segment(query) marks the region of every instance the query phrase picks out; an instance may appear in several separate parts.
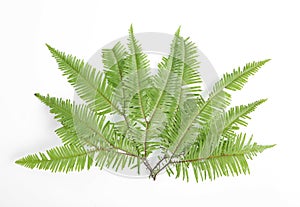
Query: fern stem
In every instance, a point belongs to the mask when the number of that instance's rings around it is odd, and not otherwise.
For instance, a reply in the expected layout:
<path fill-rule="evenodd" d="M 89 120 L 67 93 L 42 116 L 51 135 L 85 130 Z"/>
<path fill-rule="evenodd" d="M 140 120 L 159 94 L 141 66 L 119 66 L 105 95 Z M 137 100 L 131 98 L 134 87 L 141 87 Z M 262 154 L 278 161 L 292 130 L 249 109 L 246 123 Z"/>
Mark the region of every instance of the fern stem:
<path fill-rule="evenodd" d="M 146 158 L 142 158 L 145 165 L 150 172 L 150 176 L 151 174 L 153 170 L 153 169 L 150 164 Z"/>

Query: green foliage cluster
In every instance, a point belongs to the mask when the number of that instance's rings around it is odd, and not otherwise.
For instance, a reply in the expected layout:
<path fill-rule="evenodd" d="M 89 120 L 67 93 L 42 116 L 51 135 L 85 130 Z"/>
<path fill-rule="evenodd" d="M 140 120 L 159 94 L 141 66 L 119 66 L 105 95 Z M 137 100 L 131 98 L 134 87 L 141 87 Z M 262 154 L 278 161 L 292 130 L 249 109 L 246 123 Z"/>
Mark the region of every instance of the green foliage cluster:
<path fill-rule="evenodd" d="M 232 73 L 226 73 L 214 86 L 207 98 L 203 98 L 201 91 L 202 80 L 198 71 L 200 64 L 197 59 L 197 46 L 187 38 L 183 38 L 180 34 L 180 27 L 176 32 L 170 48 L 170 54 L 159 63 L 157 74 L 152 74 L 146 54 L 142 52 L 142 47 L 135 37 L 132 26 L 130 26 L 127 48 L 119 42 L 112 49 L 103 49 L 102 54 L 103 63 L 105 70 L 101 72 L 83 61 L 59 51 L 48 45 L 47 46 L 52 55 L 56 59 L 58 66 L 84 103 L 77 104 L 69 100 L 35 94 L 50 110 L 54 117 L 62 126 L 55 131 L 61 139 L 64 145 L 56 147 L 45 152 L 29 155 L 15 162 L 29 168 L 35 168 L 60 172 L 78 171 L 88 169 L 92 166 L 110 168 L 117 171 L 128 168 L 139 173 L 142 165 L 146 167 L 151 178 L 155 179 L 161 171 L 166 170 L 169 176 L 181 177 L 189 181 L 189 173 L 193 172 L 196 181 L 231 175 L 245 174 L 249 173 L 248 160 L 274 145 L 258 145 L 244 133 L 239 132 L 241 126 L 247 126 L 250 113 L 267 100 L 262 99 L 246 105 L 236 106 L 228 109 L 231 99 L 230 92 L 241 90 L 250 76 L 254 75 L 268 60 L 249 63 L 241 68 L 234 69 Z M 158 161 L 152 166 L 148 157 L 157 156 Z M 111 115 L 116 118 L 110 120 Z"/>

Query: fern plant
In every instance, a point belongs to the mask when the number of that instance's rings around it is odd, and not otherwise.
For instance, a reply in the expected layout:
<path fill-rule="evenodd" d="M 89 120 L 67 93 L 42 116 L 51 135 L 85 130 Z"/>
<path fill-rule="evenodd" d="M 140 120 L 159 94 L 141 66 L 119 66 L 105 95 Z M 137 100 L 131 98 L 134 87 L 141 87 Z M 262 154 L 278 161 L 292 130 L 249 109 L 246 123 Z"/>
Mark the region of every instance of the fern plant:
<path fill-rule="evenodd" d="M 127 48 L 119 42 L 112 48 L 102 50 L 102 57 L 105 70 L 99 71 L 83 61 L 47 45 L 48 49 L 56 60 L 59 68 L 85 104 L 77 104 L 73 101 L 38 94 L 34 95 L 48 106 L 55 119 L 61 123 L 61 127 L 56 130 L 56 134 L 61 138 L 63 145 L 37 154 L 29 155 L 15 162 L 29 168 L 35 168 L 57 172 L 80 171 L 95 166 L 101 169 L 110 168 L 117 171 L 128 168 L 139 174 L 142 165 L 148 170 L 149 176 L 155 180 L 157 175 L 164 170 L 171 176 L 180 177 L 189 181 L 189 173 L 193 172 L 196 181 L 231 175 L 245 174 L 249 173 L 248 160 L 274 145 L 259 145 L 244 133 L 239 132 L 240 126 L 247 126 L 249 115 L 253 111 L 267 99 L 262 99 L 246 105 L 236 106 L 228 109 L 231 99 L 230 92 L 241 90 L 250 76 L 254 75 L 268 60 L 248 63 L 242 68 L 234 69 L 232 73 L 226 73 L 214 86 L 207 98 L 203 97 L 201 91 L 202 80 L 198 71 L 199 65 L 196 45 L 187 38 L 183 38 L 180 34 L 180 27 L 176 32 L 170 48 L 170 54 L 158 64 L 158 70 L 157 74 L 152 74 L 147 57 L 135 36 L 131 25 L 129 32 Z M 154 156 L 157 162 L 149 162 Z"/>

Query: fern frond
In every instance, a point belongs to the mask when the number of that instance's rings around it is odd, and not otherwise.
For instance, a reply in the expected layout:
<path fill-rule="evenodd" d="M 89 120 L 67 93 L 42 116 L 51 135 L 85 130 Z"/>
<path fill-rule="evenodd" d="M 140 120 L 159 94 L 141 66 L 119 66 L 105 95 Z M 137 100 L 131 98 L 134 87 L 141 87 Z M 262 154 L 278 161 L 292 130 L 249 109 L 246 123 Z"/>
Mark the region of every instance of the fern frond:
<path fill-rule="evenodd" d="M 256 108 L 267 100 L 268 99 L 263 99 L 256 101 L 247 105 L 242 105 L 233 107 L 228 110 L 224 115 L 224 127 L 223 134 L 225 137 L 229 137 L 235 134 L 233 133 L 241 127 L 238 126 L 247 126 L 247 124 L 246 120 L 251 118 L 247 115 L 252 112 L 256 109 Z"/>
<path fill-rule="evenodd" d="M 214 149 L 218 146 L 220 139 L 224 138 L 227 139 L 235 135 L 235 131 L 239 130 L 239 126 L 247 126 L 246 120 L 251 118 L 247 115 L 254 111 L 258 106 L 266 101 L 266 99 L 262 99 L 257 101 L 256 101 L 247 105 L 242 105 L 230 108 L 227 112 L 219 113 L 212 117 L 208 123 L 200 128 L 198 132 L 198 138 L 197 136 L 198 141 L 195 142 L 194 145 L 197 145 L 198 143 L 203 141 L 203 147 L 201 150 L 201 156 L 204 157 L 210 156 Z"/>
<path fill-rule="evenodd" d="M 212 118 L 216 113 L 223 112 L 226 107 L 229 106 L 231 100 L 231 96 L 226 90 L 236 91 L 242 89 L 247 82 L 249 77 L 255 74 L 263 65 L 269 61 L 269 59 L 261 61 L 246 64 L 243 68 L 234 69 L 232 73 L 225 73 L 221 79 L 215 84 L 210 94 L 208 99 L 205 103 L 201 105 L 199 110 L 201 115 L 200 119 L 204 124 Z"/>
<path fill-rule="evenodd" d="M 112 110 L 117 112 L 121 114 L 120 110 L 115 103 L 112 103 L 112 89 L 103 73 L 99 72 L 99 71 L 88 64 L 84 63 L 84 61 L 77 58 L 71 55 L 67 55 L 63 52 L 57 50 L 48 45 L 47 46 L 49 50 L 58 63 L 59 69 L 63 71 L 63 75 L 67 76 L 69 82 L 75 89 L 78 95 L 88 104 L 89 108 L 99 113 L 103 114 L 111 112 Z"/>
<path fill-rule="evenodd" d="M 114 130 L 113 124 L 107 121 L 104 116 L 99 115 L 94 112 L 90 110 L 85 106 L 81 105 L 78 106 L 71 104 L 69 100 L 65 100 L 53 97 L 36 94 L 39 99 L 48 106 L 50 107 L 50 112 L 54 114 L 56 118 L 63 126 L 55 131 L 62 140 L 64 144 L 71 144 L 77 146 L 101 147 L 108 146 L 112 147 L 116 149 L 122 149 L 130 151 L 132 153 L 136 153 L 134 145 L 128 140 L 123 140 L 119 138 Z"/>
<path fill-rule="evenodd" d="M 171 46 L 171 53 L 168 59 L 164 58 L 162 63 L 158 66 L 162 67 L 158 74 L 158 75 L 166 73 L 167 77 L 162 77 L 158 76 L 158 79 L 157 83 L 162 82 L 162 85 L 155 84 L 159 88 L 167 88 L 168 82 L 164 83 L 168 78 L 172 78 L 169 85 L 169 91 L 162 90 L 161 95 L 165 92 L 172 97 L 164 101 L 164 105 L 170 104 L 176 112 L 174 117 L 170 116 L 170 121 L 164 131 L 164 139 L 168 140 L 166 145 L 173 154 L 172 156 L 179 154 L 196 138 L 195 135 L 199 130 L 199 123 L 196 121 L 197 119 L 198 110 L 196 109 L 198 104 L 194 101 L 191 101 L 190 98 L 195 98 L 204 101 L 200 95 L 201 89 L 200 87 L 201 81 L 199 74 L 197 70 L 199 63 L 197 60 L 197 49 L 194 43 L 190 42 L 188 38 L 184 40 L 179 34 L 179 29 L 176 33 Z M 178 111 L 179 107 L 183 107 L 185 101 L 189 107 L 189 111 L 185 116 L 182 111 Z M 170 107 L 168 113 L 172 115 L 172 110 Z M 167 92 L 172 90 L 171 94 Z M 183 119 L 178 117 L 183 116 Z M 194 116 L 194 119 L 190 118 Z"/>
<path fill-rule="evenodd" d="M 172 114 L 176 107 L 174 103 L 181 92 L 179 92 L 181 85 L 182 73 L 184 65 L 183 59 L 184 47 L 184 42 L 183 38 L 179 35 L 180 33 L 180 29 L 179 27 L 175 34 L 170 47 L 170 55 L 167 57 L 163 57 L 162 62 L 158 66 L 158 73 L 154 77 L 154 84 L 155 88 L 159 89 L 156 95 L 155 104 L 151 113 L 149 120 L 155 119 L 156 114 L 158 109 L 162 109 L 165 113 Z"/>
<path fill-rule="evenodd" d="M 61 127 L 55 131 L 57 135 L 61 138 L 62 142 L 66 145 L 71 144 L 76 146 L 79 147 L 81 146 L 80 141 L 77 136 L 77 134 L 74 128 L 73 115 L 73 105 L 70 100 L 64 100 L 61 98 L 50 97 L 49 95 L 45 96 L 39 95 L 41 94 L 36 93 L 35 96 L 50 108 L 50 113 L 54 114 L 54 118 L 63 125 Z"/>
<path fill-rule="evenodd" d="M 172 117 L 176 107 L 177 99 L 179 99 L 180 91 L 180 84 L 184 81 L 181 81 L 183 76 L 182 74 L 184 69 L 184 50 L 183 46 L 184 42 L 183 38 L 179 36 L 180 31 L 180 27 L 176 32 L 171 45 L 170 50 L 170 54 L 168 57 L 164 57 L 161 62 L 158 66 L 158 73 L 154 76 L 153 81 L 154 85 L 157 90 L 153 90 L 150 96 L 152 101 L 152 106 L 149 115 L 149 123 L 147 132 L 147 136 L 151 139 L 157 140 L 158 144 L 160 139 L 160 134 L 164 131 L 167 124 L 167 119 Z"/>
<path fill-rule="evenodd" d="M 193 42 L 188 39 L 190 38 L 186 38 L 184 41 L 184 57 L 183 59 L 184 67 L 182 75 L 182 82 L 181 86 L 182 92 L 183 95 L 181 95 L 182 99 L 186 101 L 190 99 L 199 99 L 201 91 L 201 85 L 202 81 L 200 77 L 200 72 L 199 74 L 198 70 L 200 66 L 200 62 L 197 60 L 198 56 L 198 51 L 196 46 Z"/>
<path fill-rule="evenodd" d="M 61 172 L 80 171 L 85 169 L 89 169 L 92 165 L 93 161 L 90 157 L 88 152 L 87 152 L 81 147 L 77 147 L 73 145 L 66 145 L 64 146 L 56 147 L 52 149 L 48 150 L 44 153 L 40 153 L 27 156 L 16 161 L 16 163 L 32 169 L 35 168 L 46 170 L 50 170 L 53 172 Z"/>
<path fill-rule="evenodd" d="M 147 129 L 148 128 L 147 111 L 149 111 L 147 102 L 147 95 L 144 89 L 152 87 L 152 79 L 149 65 L 149 61 L 144 53 L 140 44 L 134 36 L 132 24 L 129 30 L 128 45 L 129 51 L 129 55 L 125 63 L 128 69 L 130 69 L 126 79 L 124 81 L 124 87 L 132 94 L 130 102 L 133 103 L 130 108 L 129 115 L 132 119 L 138 121 L 143 120 L 142 124 Z M 147 157 L 147 142 L 149 141 L 147 135 L 147 131 L 143 141 L 144 149 L 144 156 Z"/>
<path fill-rule="evenodd" d="M 185 131 L 187 123 L 190 118 L 190 114 L 197 113 L 197 102 L 201 97 L 201 80 L 199 72 L 197 70 L 199 66 L 199 62 L 197 60 L 197 56 L 198 52 L 196 47 L 194 43 L 188 40 L 190 38 L 184 39 L 177 34 L 181 42 L 181 52 L 179 52 L 181 55 L 179 62 L 182 62 L 181 69 L 177 69 L 175 73 L 179 75 L 179 85 L 176 87 L 180 89 L 177 97 L 174 97 L 175 114 L 173 118 L 171 115 L 169 123 L 163 133 L 166 135 L 163 135 L 168 141 L 171 145 L 166 147 L 173 153 L 173 157 L 177 153 L 181 153 L 185 148 L 195 140 L 198 134 L 199 128 L 199 123 L 194 123 L 189 127 Z M 175 139 L 179 137 L 179 139 Z M 183 136 L 181 135 L 186 134 Z"/>
<path fill-rule="evenodd" d="M 141 46 L 135 37 L 132 25 L 131 25 L 129 30 L 128 45 L 129 51 L 129 55 L 125 62 L 127 68 L 129 73 L 124 81 L 124 86 L 129 92 L 134 95 L 130 96 L 133 97 L 136 93 L 136 98 L 138 99 L 138 103 L 135 108 L 131 110 L 131 117 L 142 118 L 146 122 L 147 113 L 145 112 L 147 104 L 144 97 L 142 93 L 143 89 L 147 88 L 151 86 L 151 74 L 149 66 L 149 61 L 146 54 L 144 54 Z"/>
<path fill-rule="evenodd" d="M 220 129 L 225 130 L 224 125 L 222 127 L 218 126 L 218 123 L 224 123 L 225 119 L 221 115 L 226 107 L 230 104 L 231 96 L 225 89 L 232 90 L 240 90 L 244 85 L 247 81 L 250 76 L 255 74 L 265 63 L 270 60 L 266 60 L 264 61 L 254 62 L 246 65 L 241 71 L 241 69 L 235 70 L 231 73 L 225 74 L 221 80 L 216 83 L 212 91 L 209 96 L 208 100 L 205 101 L 201 99 L 199 101 L 199 109 L 195 115 L 191 115 L 192 119 L 196 122 L 200 122 L 206 132 L 206 136 L 208 137 L 206 142 L 208 142 L 203 153 L 204 156 L 208 156 L 212 151 L 217 144 L 217 142 L 220 138 Z M 226 121 L 230 122 L 228 116 Z"/>
<path fill-rule="evenodd" d="M 234 139 L 226 140 L 220 143 L 213 153 L 213 154 L 206 158 L 198 157 L 185 157 L 181 160 L 171 162 L 175 164 L 176 172 L 177 172 L 176 177 L 183 176 L 183 178 L 187 178 L 187 171 L 190 166 L 193 170 L 194 174 L 197 181 L 199 180 L 199 176 L 203 180 L 209 179 L 212 180 L 218 177 L 223 176 L 246 174 L 250 172 L 247 160 L 252 158 L 258 155 L 257 154 L 262 152 L 267 149 L 272 147 L 276 145 L 260 145 L 252 142 L 252 137 L 247 141 L 245 134 L 236 135 Z"/>
<path fill-rule="evenodd" d="M 263 65 L 269 61 L 270 61 L 270 59 L 266 59 L 266 60 L 255 62 L 256 61 L 246 64 L 242 70 L 239 66 L 236 70 L 235 68 L 232 73 L 225 73 L 221 79 L 221 80 L 216 83 L 211 94 L 217 94 L 217 93 L 225 88 L 229 90 L 234 91 L 241 90 L 247 82 L 250 76 L 252 76 L 259 71 L 259 70 Z"/>
<path fill-rule="evenodd" d="M 125 166 L 132 167 L 139 167 L 137 160 L 138 158 L 133 155 L 120 152 L 110 148 L 106 148 L 100 147 L 87 150 L 82 147 L 78 147 L 71 145 L 63 145 L 65 146 L 56 147 L 46 151 L 45 153 L 40 153 L 29 155 L 16 161 L 16 163 L 21 165 L 32 169 L 35 168 L 46 170 L 50 170 L 53 172 L 63 172 L 80 171 L 85 169 L 89 169 L 93 164 L 101 169 L 103 169 L 104 166 L 108 168 L 112 168 L 117 171 L 120 169 L 124 169 Z"/>
<path fill-rule="evenodd" d="M 221 139 L 222 135 L 228 135 L 229 132 L 231 137 L 235 135 L 233 131 L 238 129 L 238 124 L 244 125 L 247 123 L 243 120 L 249 118 L 247 115 L 254 110 L 259 105 L 266 101 L 263 99 L 252 103 L 246 106 L 243 105 L 229 110 L 226 114 L 220 113 L 212 118 L 207 124 L 201 127 L 199 120 L 196 115 L 195 119 L 188 118 L 184 118 L 183 122 L 177 117 L 175 118 L 170 127 L 166 129 L 167 135 L 169 139 L 170 147 L 168 148 L 171 152 L 171 158 L 178 156 L 182 153 L 186 154 L 188 156 L 195 155 L 195 153 L 203 158 L 210 157 L 212 154 L 220 144 Z M 188 116 L 199 113 L 199 111 L 189 111 L 187 114 Z M 188 150 L 185 150 L 187 146 L 189 146 Z M 191 122 L 186 122 L 185 120 L 189 120 Z M 197 152 L 194 152 L 196 148 Z"/>

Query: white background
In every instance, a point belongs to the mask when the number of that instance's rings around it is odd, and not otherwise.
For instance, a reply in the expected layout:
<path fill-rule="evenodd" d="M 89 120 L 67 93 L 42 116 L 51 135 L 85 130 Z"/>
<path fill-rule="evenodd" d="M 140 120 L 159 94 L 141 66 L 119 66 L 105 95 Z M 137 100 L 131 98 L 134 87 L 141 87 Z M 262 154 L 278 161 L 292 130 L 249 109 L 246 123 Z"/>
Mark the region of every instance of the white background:
<path fill-rule="evenodd" d="M 54 1 L 0 1 L 0 49 L 1 53 L 0 76 L 0 203 L 1 207 L 21 206 L 25 207 L 46 206 L 52 207 L 69 206 L 115 206 L 119 205 L 130 206 L 205 206 L 300 206 L 299 195 L 299 149 L 300 145 L 299 130 L 299 64 L 300 32 L 299 28 L 300 12 L 296 1 L 228 1 L 164 1 L 160 0 L 142 1 Z M 230 71 L 235 67 L 254 60 L 273 58 L 246 86 L 242 92 L 234 94 L 234 104 L 247 103 L 266 96 L 269 100 L 252 115 L 252 119 L 246 131 L 254 134 L 255 141 L 262 144 L 278 144 L 275 148 L 266 151 L 250 162 L 251 175 L 235 177 L 224 177 L 216 180 L 197 183 L 192 180 L 188 183 L 161 175 L 156 182 L 146 179 L 131 179 L 115 176 L 104 171 L 94 169 L 78 173 L 62 174 L 53 174 L 47 171 L 30 170 L 14 164 L 15 160 L 27 154 L 45 150 L 61 143 L 53 131 L 59 126 L 48 113 L 48 109 L 33 96 L 34 92 L 73 99 L 73 90 L 67 83 L 44 45 L 48 43 L 55 47 L 83 58 L 87 59 L 104 44 L 127 34 L 127 29 L 132 22 L 136 32 L 157 32 L 174 33 L 178 26 L 182 24 L 182 35 L 191 37 L 210 60 L 219 74 Z"/>

